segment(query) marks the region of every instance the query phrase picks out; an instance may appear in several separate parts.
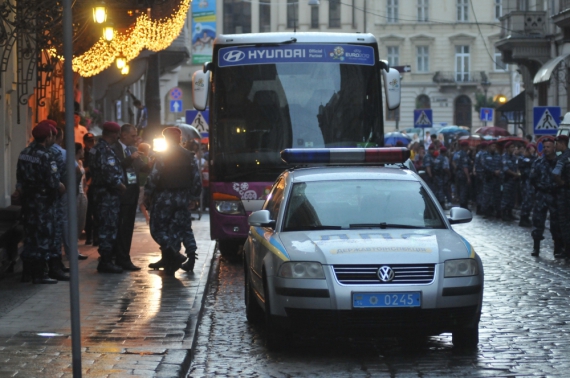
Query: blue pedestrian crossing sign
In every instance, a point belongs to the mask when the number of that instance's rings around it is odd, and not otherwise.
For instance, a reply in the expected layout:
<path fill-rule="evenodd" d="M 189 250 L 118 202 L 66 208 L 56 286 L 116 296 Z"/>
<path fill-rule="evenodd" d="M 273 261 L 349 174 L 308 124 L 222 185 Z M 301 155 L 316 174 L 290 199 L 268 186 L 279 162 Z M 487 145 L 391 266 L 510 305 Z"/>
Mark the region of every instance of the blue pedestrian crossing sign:
<path fill-rule="evenodd" d="M 183 111 L 182 102 L 182 100 L 171 100 L 170 103 L 170 112 L 174 113 L 178 113 Z"/>
<path fill-rule="evenodd" d="M 493 120 L 494 114 L 494 109 L 492 108 L 482 108 L 484 107 L 480 108 L 480 120 L 483 121 L 488 122 L 492 122 Z"/>
<path fill-rule="evenodd" d="M 414 112 L 414 127 L 417 128 L 431 128 L 433 125 L 433 116 L 432 109 L 415 109 Z"/>
<path fill-rule="evenodd" d="M 560 121 L 561 109 L 560 107 L 552 107 L 541 106 L 533 108 L 533 119 L 534 135 L 556 135 Z"/>

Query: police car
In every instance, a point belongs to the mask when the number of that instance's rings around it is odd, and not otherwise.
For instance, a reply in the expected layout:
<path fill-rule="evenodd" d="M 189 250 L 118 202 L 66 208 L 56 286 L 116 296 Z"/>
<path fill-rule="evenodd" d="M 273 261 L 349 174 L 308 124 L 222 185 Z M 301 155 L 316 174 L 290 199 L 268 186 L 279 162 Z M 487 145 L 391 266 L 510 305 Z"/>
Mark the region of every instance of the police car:
<path fill-rule="evenodd" d="M 283 345 L 291 331 L 348 335 L 425 336 L 451 332 L 454 345 L 473 348 L 477 345 L 483 293 L 483 268 L 481 260 L 469 243 L 452 229 L 451 224 L 471 222 L 472 212 L 462 208 L 452 208 L 447 217 L 434 195 L 420 177 L 402 164 L 410 156 L 406 148 L 352 148 L 348 149 L 290 149 L 282 151 L 281 158 L 293 167 L 282 173 L 274 184 L 262 210 L 254 212 L 249 216 L 249 236 L 244 246 L 245 296 L 247 320 L 251 322 L 265 322 L 267 347 L 275 348 Z"/>

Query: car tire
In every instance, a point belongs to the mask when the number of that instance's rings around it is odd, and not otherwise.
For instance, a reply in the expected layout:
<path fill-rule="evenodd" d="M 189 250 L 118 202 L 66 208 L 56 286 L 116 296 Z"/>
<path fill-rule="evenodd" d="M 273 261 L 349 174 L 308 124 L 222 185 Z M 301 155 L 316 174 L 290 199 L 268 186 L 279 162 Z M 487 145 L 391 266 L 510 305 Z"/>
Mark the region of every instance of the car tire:
<path fill-rule="evenodd" d="M 265 301 L 265 341 L 266 348 L 270 351 L 281 351 L 286 346 L 287 340 L 286 334 L 278 332 L 280 331 L 277 326 L 274 322 L 270 310 L 270 302 L 269 291 L 265 274 L 264 273 L 263 278 Z"/>
<path fill-rule="evenodd" d="M 476 349 L 479 341 L 479 333 L 478 326 L 474 326 L 476 327 L 463 328 L 452 332 L 452 342 L 455 347 L 469 349 Z"/>
<path fill-rule="evenodd" d="M 243 242 L 236 240 L 219 240 L 218 243 L 218 248 L 223 257 L 230 261 L 235 261 L 239 259 L 241 255 L 242 248 Z"/>
<path fill-rule="evenodd" d="M 246 259 L 244 259 L 244 280 L 246 316 L 249 323 L 256 324 L 263 322 L 264 318 L 264 312 L 257 301 L 255 292 L 252 286 L 248 265 Z"/>

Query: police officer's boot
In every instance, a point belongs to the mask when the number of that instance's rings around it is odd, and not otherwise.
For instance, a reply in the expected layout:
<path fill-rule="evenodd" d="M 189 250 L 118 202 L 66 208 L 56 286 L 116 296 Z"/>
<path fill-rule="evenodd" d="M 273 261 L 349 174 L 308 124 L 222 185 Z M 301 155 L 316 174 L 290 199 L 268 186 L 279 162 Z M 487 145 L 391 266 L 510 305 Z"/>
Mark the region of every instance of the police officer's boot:
<path fill-rule="evenodd" d="M 26 282 L 30 282 L 32 279 L 33 273 L 32 264 L 27 260 L 23 260 L 22 263 L 22 269 L 21 282 L 26 283 Z"/>
<path fill-rule="evenodd" d="M 180 268 L 182 264 L 186 259 L 186 257 L 170 248 L 165 251 L 165 255 L 163 255 L 163 260 L 166 256 L 166 265 L 164 270 L 167 275 L 174 275 L 176 271 Z"/>
<path fill-rule="evenodd" d="M 187 272 L 193 271 L 195 264 L 196 259 L 197 261 L 198 256 L 196 252 L 194 252 L 188 254 L 188 259 L 181 265 L 181 269 Z"/>
<path fill-rule="evenodd" d="M 562 240 L 556 239 L 554 241 L 554 257 L 557 258 L 562 258 L 566 257 L 565 249 L 564 248 L 564 244 Z"/>
<path fill-rule="evenodd" d="M 69 275 L 65 274 L 62 269 L 61 267 L 62 265 L 61 258 L 51 258 L 48 263 L 49 267 L 49 272 L 48 274 L 50 278 L 55 279 L 59 281 L 69 281 L 70 279 Z"/>
<path fill-rule="evenodd" d="M 533 253 L 532 251 L 531 255 L 534 256 L 539 256 L 540 250 L 540 239 L 534 239 Z"/>
<path fill-rule="evenodd" d="M 532 225 L 532 224 L 528 216 L 521 216 L 519 224 L 520 227 L 531 227 Z"/>
<path fill-rule="evenodd" d="M 41 261 L 30 262 L 31 266 L 30 268 L 32 271 L 32 284 L 56 284 L 58 281 L 55 279 L 50 278 L 45 270 L 45 263 Z"/>
<path fill-rule="evenodd" d="M 152 263 L 149 264 L 148 267 L 155 270 L 159 270 L 161 268 L 165 268 L 166 266 L 166 258 L 164 250 L 161 247 L 161 258 L 159 261 Z"/>
<path fill-rule="evenodd" d="M 97 271 L 101 273 L 122 273 L 123 269 L 112 262 L 112 260 L 111 256 L 106 254 L 104 256 L 102 253 L 99 263 L 97 267 Z"/>

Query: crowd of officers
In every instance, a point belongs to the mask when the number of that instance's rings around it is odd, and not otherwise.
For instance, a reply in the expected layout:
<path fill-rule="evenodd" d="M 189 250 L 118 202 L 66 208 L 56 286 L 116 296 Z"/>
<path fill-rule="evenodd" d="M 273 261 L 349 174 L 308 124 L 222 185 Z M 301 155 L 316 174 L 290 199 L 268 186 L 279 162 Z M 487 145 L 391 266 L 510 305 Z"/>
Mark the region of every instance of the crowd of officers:
<path fill-rule="evenodd" d="M 97 269 L 99 273 L 119 273 L 140 270 L 131 260 L 130 251 L 137 208 L 139 204 L 140 176 L 148 174 L 143 201 L 150 214 L 150 231 L 153 238 L 160 246 L 162 257 L 158 262 L 148 265 L 155 269 L 163 268 L 168 275 L 172 275 L 180 268 L 190 272 L 194 267 L 197 247 L 191 226 L 192 217 L 189 204 L 199 198 L 201 189 L 200 173 L 194 154 L 181 146 L 181 132 L 178 128 L 168 127 L 162 132 L 168 147 L 145 164 L 134 144 L 137 136 L 137 128 L 129 124 L 120 125 L 114 122 L 105 122 L 99 142 L 85 145 L 84 169 L 89 180 L 88 192 L 89 206 L 93 213 L 93 239 L 97 244 L 100 257 Z M 62 147 L 56 144 L 56 136 L 63 133 L 54 120 L 45 120 L 36 125 L 32 131 L 33 141 L 20 153 L 17 165 L 17 182 L 15 195 L 22 205 L 22 218 L 24 229 L 24 246 L 21 256 L 24 266 L 22 280 L 40 284 L 48 284 L 69 280 L 68 270 L 62 262 L 62 246 L 65 242 L 64 228 L 68 226 L 61 220 L 65 213 L 63 197 L 68 193 L 73 193 L 75 188 L 65 188 L 65 161 Z M 179 253 L 184 243 L 186 256 Z"/>
<path fill-rule="evenodd" d="M 470 201 L 475 204 L 477 213 L 487 218 L 495 217 L 507 221 L 519 220 L 519 227 L 532 227 L 531 235 L 534 242 L 532 256 L 538 256 L 540 252 L 540 243 L 544 238 L 545 223 L 549 213 L 550 223 L 550 230 L 554 243 L 554 258 L 570 258 L 570 151 L 568 147 L 568 136 L 560 135 L 556 137 L 544 137 L 539 140 L 542 145 L 542 153 L 538 156 L 536 143 L 522 144 L 512 140 L 499 147 L 500 142 L 496 140 L 483 141 L 473 150 L 467 140 L 459 141 L 457 150 L 448 157 L 447 148 L 431 142 L 424 157 L 415 158 L 421 162 L 415 166 L 425 171 L 424 178 L 444 208 L 453 201 L 453 191 L 460 206 L 467 209 Z M 517 201 L 520 207 L 520 220 L 512 213 Z"/>

